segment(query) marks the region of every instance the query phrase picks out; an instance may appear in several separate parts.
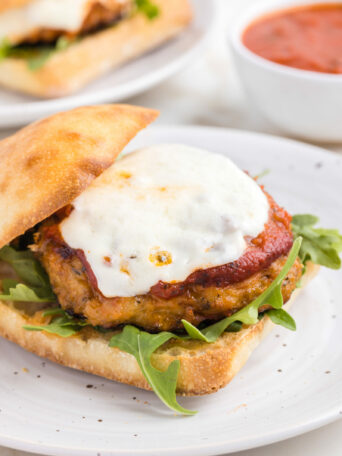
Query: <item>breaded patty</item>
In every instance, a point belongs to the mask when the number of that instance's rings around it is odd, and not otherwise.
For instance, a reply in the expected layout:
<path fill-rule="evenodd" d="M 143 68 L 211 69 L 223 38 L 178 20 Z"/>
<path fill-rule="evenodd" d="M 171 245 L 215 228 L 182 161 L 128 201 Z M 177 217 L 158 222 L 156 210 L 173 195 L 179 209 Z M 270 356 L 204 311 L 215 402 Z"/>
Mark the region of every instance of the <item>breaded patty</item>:
<path fill-rule="evenodd" d="M 130 297 L 105 297 L 98 288 L 96 278 L 82 250 L 76 250 L 67 245 L 61 234 L 59 226 L 61 222 L 73 210 L 72 206 L 66 207 L 45 221 L 36 234 L 36 244 L 34 248 L 38 257 L 47 271 L 53 288 L 62 307 L 70 312 L 84 316 L 93 326 L 113 327 L 123 324 L 133 324 L 151 331 L 175 330 L 183 327 L 181 320 L 185 319 L 196 326 L 205 321 L 216 321 L 230 315 L 248 304 L 268 288 L 282 268 L 293 243 L 293 237 L 291 229 L 291 217 L 266 193 L 269 203 L 269 217 L 263 231 L 254 239 L 246 239 L 246 249 L 242 256 L 233 262 L 206 269 L 196 270 L 182 282 L 171 283 L 157 282 L 146 294 Z M 289 298 L 301 276 L 302 266 L 298 259 L 283 284 L 282 290 L 285 303 Z"/>
<path fill-rule="evenodd" d="M 24 43 L 28 44 L 53 42 L 61 36 L 65 36 L 71 38 L 91 32 L 114 23 L 129 14 L 134 8 L 134 4 L 133 0 L 124 0 L 120 1 L 116 0 L 89 0 L 87 7 L 87 11 L 82 24 L 79 30 L 72 32 L 68 32 L 64 30 L 60 30 L 44 28 L 38 28 L 28 34 L 16 37 L 15 44 L 20 44 Z"/>
<path fill-rule="evenodd" d="M 267 289 L 278 274 L 286 261 L 287 255 L 281 256 L 268 267 L 254 274 L 249 278 L 237 283 L 224 287 L 206 287 L 198 285 L 190 285 L 184 294 L 167 299 L 156 296 L 150 293 L 133 297 L 126 297 L 106 298 L 96 289 L 92 287 L 85 268 L 78 256 L 67 251 L 56 249 L 50 242 L 39 254 L 39 258 L 49 274 L 52 286 L 58 298 L 60 304 L 63 308 L 76 314 L 84 316 L 93 326 L 114 327 L 121 324 L 133 324 L 151 331 L 172 330 L 182 328 L 181 319 L 185 319 L 195 325 L 207 320 L 215 321 L 230 315 L 245 306 Z M 301 276 L 302 266 L 298 259 L 283 283 L 282 290 L 284 301 L 288 300 Z"/>

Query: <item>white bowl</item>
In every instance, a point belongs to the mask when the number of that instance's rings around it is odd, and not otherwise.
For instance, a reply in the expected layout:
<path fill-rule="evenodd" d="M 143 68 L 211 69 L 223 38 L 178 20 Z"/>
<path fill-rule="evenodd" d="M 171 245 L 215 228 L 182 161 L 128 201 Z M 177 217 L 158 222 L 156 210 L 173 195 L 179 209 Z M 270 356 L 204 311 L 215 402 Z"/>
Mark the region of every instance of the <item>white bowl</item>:
<path fill-rule="evenodd" d="M 342 142 L 342 75 L 321 73 L 297 69 L 269 61 L 255 54 L 244 46 L 241 39 L 243 32 L 251 22 L 267 13 L 295 6 L 318 3 L 329 3 L 328 0 L 273 0 L 266 3 L 259 3 L 244 13 L 235 24 L 231 33 L 231 45 L 234 59 L 238 73 L 247 93 L 251 100 L 265 117 L 272 123 L 291 135 L 315 141 Z"/>

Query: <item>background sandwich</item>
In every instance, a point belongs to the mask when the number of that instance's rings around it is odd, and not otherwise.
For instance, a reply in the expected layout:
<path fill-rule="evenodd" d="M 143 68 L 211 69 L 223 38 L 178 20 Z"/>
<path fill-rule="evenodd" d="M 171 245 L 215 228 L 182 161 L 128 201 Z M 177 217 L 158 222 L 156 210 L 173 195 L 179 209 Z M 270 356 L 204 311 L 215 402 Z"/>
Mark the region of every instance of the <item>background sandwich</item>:
<path fill-rule="evenodd" d="M 66 95 L 78 90 L 107 71 L 132 59 L 157 46 L 181 32 L 191 21 L 192 11 L 188 0 L 10 0 L 0 4 L 0 84 L 12 89 L 43 97 L 57 97 Z"/>
<path fill-rule="evenodd" d="M 121 105 L 82 108 L 60 114 L 27 127 L 1 143 L 0 209 L 7 214 L 0 226 L 0 255 L 3 281 L 0 308 L 0 334 L 30 351 L 68 366 L 154 391 L 170 408 L 183 413 L 192 414 L 177 403 L 176 392 L 186 395 L 200 395 L 215 391 L 228 383 L 245 362 L 257 344 L 274 323 L 295 330 L 295 322 L 282 305 L 290 305 L 294 296 L 316 271 L 318 264 L 337 269 L 341 264 L 338 253 L 342 248 L 342 238 L 337 231 L 313 228 L 318 219 L 309 215 L 290 216 L 250 177 L 239 169 L 227 158 L 205 151 L 178 145 L 163 145 L 146 148 L 113 162 L 129 140 L 157 116 L 156 111 Z"/>

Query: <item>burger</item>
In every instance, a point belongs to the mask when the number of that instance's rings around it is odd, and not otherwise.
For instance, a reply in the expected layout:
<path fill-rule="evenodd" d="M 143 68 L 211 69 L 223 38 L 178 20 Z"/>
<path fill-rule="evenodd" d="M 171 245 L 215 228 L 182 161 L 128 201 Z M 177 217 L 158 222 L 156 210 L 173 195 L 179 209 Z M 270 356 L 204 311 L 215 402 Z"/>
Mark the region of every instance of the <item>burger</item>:
<path fill-rule="evenodd" d="M 73 93 L 111 69 L 139 56 L 179 34 L 192 20 L 192 11 L 188 0 L 3 0 L 0 4 L 0 84 L 11 89 L 42 97 L 58 97 Z"/>
<path fill-rule="evenodd" d="M 335 230 L 314 228 L 318 218 L 307 214 L 291 217 L 252 176 L 241 170 L 226 156 L 180 144 L 151 145 L 131 153 L 121 154 L 126 144 L 142 129 L 156 118 L 157 111 L 126 105 L 109 105 L 82 108 L 59 114 L 28 126 L 0 143 L 0 207 L 3 217 L 0 226 L 1 293 L 0 298 L 0 334 L 33 353 L 64 365 L 142 388 L 153 390 L 168 407 L 183 414 L 196 413 L 181 407 L 175 394 L 202 395 L 211 393 L 226 385 L 244 364 L 260 340 L 275 323 L 295 331 L 295 322 L 287 311 L 295 296 L 317 271 L 319 264 L 336 269 L 340 267 L 339 252 L 342 248 L 342 236 Z"/>

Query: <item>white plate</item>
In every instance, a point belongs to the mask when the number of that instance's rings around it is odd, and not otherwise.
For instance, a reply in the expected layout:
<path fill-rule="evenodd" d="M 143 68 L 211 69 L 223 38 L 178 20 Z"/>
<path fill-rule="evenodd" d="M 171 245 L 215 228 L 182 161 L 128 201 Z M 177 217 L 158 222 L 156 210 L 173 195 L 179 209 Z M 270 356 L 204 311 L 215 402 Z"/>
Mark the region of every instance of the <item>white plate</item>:
<path fill-rule="evenodd" d="M 152 87 L 179 70 L 193 58 L 201 50 L 215 23 L 216 9 L 217 4 L 216 0 L 191 0 L 194 11 L 194 19 L 191 25 L 177 37 L 160 47 L 116 69 L 89 85 L 82 91 L 74 95 L 58 99 L 42 100 L 0 88 L 0 128 L 19 126 L 62 110 L 67 110 L 78 106 L 108 102 L 119 101 L 144 91 Z"/>
<path fill-rule="evenodd" d="M 337 419 L 342 413 L 342 362 L 341 321 L 342 272 L 322 269 L 319 275 L 301 295 L 292 312 L 297 322 L 298 330 L 294 333 L 278 327 L 256 350 L 247 364 L 228 387 L 215 394 L 199 398 L 180 398 L 180 402 L 188 408 L 199 410 L 199 414 L 193 417 L 176 416 L 167 410 L 153 394 L 59 366 L 41 359 L 4 340 L 0 342 L 1 359 L 0 368 L 0 444 L 32 452 L 55 455 L 100 455 L 215 455 L 263 445 L 303 433 Z M 319 215 L 324 226 L 342 228 L 341 193 L 342 158 L 321 149 L 279 138 L 230 130 L 189 127 L 158 127 L 145 130 L 133 143 L 132 147 L 155 143 L 176 142 L 202 147 L 227 155 L 253 175 L 268 167 L 272 170 L 263 180 L 267 188 L 278 201 L 292 212 L 307 212 Z"/>

